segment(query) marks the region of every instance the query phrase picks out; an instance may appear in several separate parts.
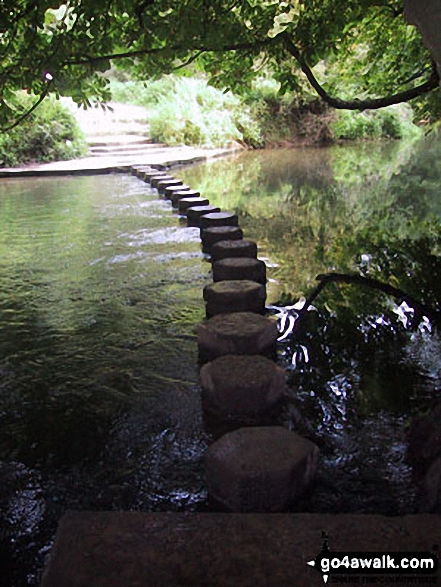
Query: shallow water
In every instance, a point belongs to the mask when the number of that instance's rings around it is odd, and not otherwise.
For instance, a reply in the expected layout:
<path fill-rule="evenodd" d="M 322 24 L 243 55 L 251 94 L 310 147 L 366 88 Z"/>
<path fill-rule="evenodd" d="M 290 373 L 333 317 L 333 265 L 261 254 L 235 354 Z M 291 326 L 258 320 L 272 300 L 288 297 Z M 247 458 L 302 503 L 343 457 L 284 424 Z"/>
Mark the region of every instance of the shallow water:
<path fill-rule="evenodd" d="M 202 287 L 211 280 L 209 264 L 201 253 L 198 230 L 186 228 L 164 200 L 134 176 L 4 180 L 0 184 L 1 315 L 0 338 L 0 574 L 5 585 L 35 585 L 59 519 L 66 509 L 112 509 L 171 511 L 210 509 L 203 474 L 203 455 L 212 438 L 204 429 L 198 383 L 196 328 L 204 316 Z M 441 209 L 438 193 L 438 149 L 393 143 L 342 149 L 313 149 L 252 153 L 173 172 L 224 209 L 235 209 L 246 236 L 256 240 L 268 266 L 270 311 L 283 319 L 279 360 L 286 369 L 291 391 L 277 422 L 312 438 L 321 447 L 321 462 L 313 490 L 296 506 L 300 511 L 402 513 L 415 511 L 417 490 L 405 461 L 406 427 L 413 413 L 423 410 L 440 388 L 441 346 L 431 322 L 412 319 L 411 310 L 369 289 L 329 284 L 299 322 L 299 299 L 316 287 L 315 275 L 333 270 L 358 272 L 415 290 L 426 302 L 436 306 L 439 262 L 437 225 Z"/>
<path fill-rule="evenodd" d="M 200 250 L 199 231 L 181 226 L 169 206 L 137 178 L 116 175 L 107 177 L 17 180 L 0 183 L 0 244 L 2 256 L 0 351 L 0 468 L 3 483 L 0 488 L 2 548 L 14 552 L 14 568 L 24 582 L 19 566 L 30 569 L 29 584 L 35 584 L 33 559 L 40 561 L 51 540 L 56 521 L 65 509 L 179 509 L 193 506 L 207 498 L 202 478 L 201 460 L 207 441 L 201 423 L 195 328 L 203 317 L 202 287 L 209 281 L 209 267 Z"/>

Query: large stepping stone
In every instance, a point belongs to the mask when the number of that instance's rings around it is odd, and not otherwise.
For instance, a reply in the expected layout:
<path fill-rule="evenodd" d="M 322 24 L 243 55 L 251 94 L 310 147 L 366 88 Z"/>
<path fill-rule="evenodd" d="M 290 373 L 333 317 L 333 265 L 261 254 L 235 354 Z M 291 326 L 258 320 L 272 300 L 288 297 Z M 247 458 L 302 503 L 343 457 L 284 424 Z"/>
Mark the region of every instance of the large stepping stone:
<path fill-rule="evenodd" d="M 283 399 L 286 387 L 286 379 L 284 370 L 268 358 L 258 355 L 249 356 L 243 355 L 226 355 L 204 365 L 200 372 L 200 380 L 202 391 L 203 409 L 215 416 L 229 420 L 253 419 L 269 412 Z"/>
<path fill-rule="evenodd" d="M 237 280 L 233 281 L 222 281 L 207 285 L 203 291 L 203 296 L 206 303 L 206 312 L 207 318 L 220 314 L 224 314 L 232 312 L 254 312 L 262 314 L 265 310 L 266 290 L 265 286 L 254 281 L 246 280 Z"/>
<path fill-rule="evenodd" d="M 236 240 L 229 240 L 219 241 L 211 246 L 211 258 L 213 262 L 226 258 L 235 257 L 242 257 L 257 258 L 257 244 L 253 241 L 244 239 Z"/>
<path fill-rule="evenodd" d="M 276 321 L 252 312 L 238 312 L 227 314 L 220 314 L 202 322 L 198 328 L 198 341 L 199 357 L 202 362 L 210 361 L 220 356 L 232 354 L 249 355 L 261 354 L 270 358 L 275 358 L 277 341 L 279 334 Z"/>
<path fill-rule="evenodd" d="M 243 232 L 240 227 L 230 226 L 222 226 L 216 227 L 207 228 L 201 231 L 202 250 L 206 253 L 211 253 L 211 249 L 213 245 L 217 242 L 227 240 L 239 240 L 243 238 Z"/>
<path fill-rule="evenodd" d="M 228 258 L 222 259 L 213 263 L 212 267 L 213 273 L 213 281 L 236 280 L 251 280 L 262 284 L 266 283 L 266 264 L 261 260 L 248 257 L 230 257 Z"/>
<path fill-rule="evenodd" d="M 167 172 L 158 170 L 159 169 L 152 169 L 152 170 L 143 172 L 142 179 L 147 182 L 150 182 L 151 178 L 160 176 L 163 177 L 169 175 Z"/>
<path fill-rule="evenodd" d="M 143 177 L 144 173 L 148 173 L 153 171 L 152 167 L 148 165 L 135 165 L 131 166 L 130 171 L 132 175 L 136 175 L 139 178 L 143 179 Z"/>
<path fill-rule="evenodd" d="M 185 198 L 192 197 L 200 197 L 200 192 L 195 190 L 187 189 L 183 190 L 174 191 L 171 195 L 172 206 L 176 208 L 178 208 L 180 200 Z"/>
<path fill-rule="evenodd" d="M 166 187 L 164 191 L 164 196 L 168 199 L 172 200 L 172 194 L 175 192 L 191 190 L 189 186 L 185 184 L 180 184 L 182 185 L 174 185 Z"/>
<path fill-rule="evenodd" d="M 238 219 L 237 215 L 231 212 L 224 211 L 205 215 L 201 222 L 201 231 L 207 228 L 217 226 L 238 226 Z"/>
<path fill-rule="evenodd" d="M 168 187 L 175 186 L 180 186 L 182 189 L 183 183 L 181 180 L 177 179 L 166 179 L 159 181 L 157 184 L 157 189 L 159 193 L 164 194 L 166 188 Z"/>
<path fill-rule="evenodd" d="M 239 512 L 270 512 L 285 511 L 301 495 L 311 482 L 316 470 L 319 452 L 318 447 L 310 441 L 279 426 L 241 428 L 227 434 L 210 446 L 205 457 L 206 477 L 210 496 L 230 511 Z"/>
<path fill-rule="evenodd" d="M 178 200 L 178 210 L 181 215 L 186 215 L 188 208 L 192 207 L 201 206 L 209 206 L 209 200 L 205 198 L 201 197 L 191 197 L 189 196 Z"/>
<path fill-rule="evenodd" d="M 152 188 L 157 188 L 159 181 L 172 180 L 176 179 L 172 176 L 167 174 L 161 174 L 163 173 L 152 176 L 149 181 Z"/>
<path fill-rule="evenodd" d="M 200 227 L 200 220 L 203 215 L 213 212 L 217 212 L 220 211 L 220 208 L 210 205 L 205 205 L 203 206 L 194 206 L 187 208 L 186 213 L 187 217 L 188 225 L 194 227 Z"/>

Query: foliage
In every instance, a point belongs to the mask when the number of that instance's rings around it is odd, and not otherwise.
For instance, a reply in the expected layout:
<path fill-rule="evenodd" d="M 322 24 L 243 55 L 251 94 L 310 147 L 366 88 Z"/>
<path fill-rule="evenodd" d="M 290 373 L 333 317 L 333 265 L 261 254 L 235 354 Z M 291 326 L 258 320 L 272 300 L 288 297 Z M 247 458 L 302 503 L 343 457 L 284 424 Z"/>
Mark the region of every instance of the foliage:
<path fill-rule="evenodd" d="M 243 141 L 254 146 L 262 144 L 258 121 L 251 114 L 250 108 L 230 92 L 223 92 L 209 85 L 200 77 L 179 77 L 171 75 L 154 81 L 120 83 L 112 81 L 110 85 L 114 99 L 143 106 L 148 110 L 148 118 L 150 129 L 150 135 L 153 140 L 171 145 L 203 145 L 209 147 L 223 146 L 235 140 Z"/>
<path fill-rule="evenodd" d="M 53 98 L 49 98 L 17 127 L 0 135 L 0 166 L 12 166 L 32 161 L 45 161 L 69 159 L 85 154 L 87 147 L 83 136 L 72 114 L 57 100 Z M 21 95 L 16 98 L 24 107 L 28 107 L 36 97 Z"/>
<path fill-rule="evenodd" d="M 321 0 L 282 2 L 275 0 L 184 0 L 159 2 L 136 0 L 72 0 L 62 5 L 52 0 L 41 0 L 35 3 L 24 0 L 4 0 L 0 7 L 0 124 L 7 127 L 17 123 L 25 113 L 16 98 L 16 90 L 26 89 L 42 100 L 49 93 L 72 97 L 76 103 L 88 106 L 94 100 L 109 100 L 108 80 L 101 73 L 110 69 L 111 62 L 143 79 L 191 66 L 208 73 L 212 84 L 220 88 L 247 89 L 264 67 L 271 71 L 282 93 L 301 89 L 306 72 L 310 83 L 326 98 L 328 91 L 351 97 L 353 109 L 360 107 L 356 99 L 409 90 L 414 91 L 426 79 L 431 78 L 424 91 L 436 87 L 436 79 L 432 76 L 430 56 L 423 46 L 419 33 L 404 21 L 401 0 L 380 1 L 376 0 Z M 440 95 L 432 93 L 430 107 L 435 112 L 441 103 Z M 420 115 L 424 118 L 429 103 L 422 103 Z M 319 79 L 323 93 L 313 79 L 314 73 Z M 348 104 L 336 103 L 339 108 Z"/>
<path fill-rule="evenodd" d="M 417 126 L 412 123 L 412 109 L 407 105 L 398 105 L 379 110 L 357 113 L 350 111 L 341 111 L 337 112 L 335 119 L 331 124 L 331 130 L 332 134 L 335 139 L 348 139 L 352 140 L 370 138 L 387 138 L 396 139 L 411 138 L 420 135 L 421 131 Z"/>

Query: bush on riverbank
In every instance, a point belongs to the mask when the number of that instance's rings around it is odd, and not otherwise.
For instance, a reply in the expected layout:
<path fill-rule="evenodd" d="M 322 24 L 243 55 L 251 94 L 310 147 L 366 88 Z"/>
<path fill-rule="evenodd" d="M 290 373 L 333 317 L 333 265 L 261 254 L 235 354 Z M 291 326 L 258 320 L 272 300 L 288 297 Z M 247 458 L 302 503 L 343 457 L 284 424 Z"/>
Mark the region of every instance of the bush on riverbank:
<path fill-rule="evenodd" d="M 331 123 L 330 128 L 332 135 L 335 140 L 345 139 L 346 140 L 369 139 L 385 138 L 396 139 L 411 138 L 420 135 L 423 131 L 413 123 L 413 112 L 411 107 L 407 104 L 399 104 L 387 108 L 376 110 L 363 112 L 345 111 L 338 111 L 334 119 Z"/>
<path fill-rule="evenodd" d="M 170 145 L 188 145 L 214 147 L 223 146 L 233 141 L 237 141 L 259 147 L 262 143 L 258 121 L 252 116 L 250 108 L 230 92 L 223 92 L 207 84 L 204 79 L 193 77 L 185 77 L 167 76 L 160 80 L 144 82 L 120 82 L 112 80 L 111 85 L 112 96 L 115 101 L 124 102 L 142 106 L 148 110 L 148 118 L 151 139 Z"/>
<path fill-rule="evenodd" d="M 0 134 L 0 166 L 15 166 L 32 162 L 44 162 L 69 159 L 87 154 L 87 147 L 84 137 L 77 124 L 74 117 L 59 101 L 52 97 L 47 97 L 37 109 L 15 128 L 7 132 Z M 22 93 L 19 98 L 24 112 L 30 108 L 37 98 Z"/>
<path fill-rule="evenodd" d="M 421 131 L 412 123 L 412 108 L 405 104 L 371 112 L 336 111 L 328 107 L 319 99 L 303 92 L 293 92 L 280 95 L 278 82 L 269 77 L 256 80 L 243 96 L 239 97 L 229 92 L 223 92 L 208 85 L 205 79 L 198 77 L 179 77 L 171 75 L 156 81 L 110 81 L 113 100 L 144 106 L 148 111 L 151 139 L 170 145 L 181 144 L 214 147 L 223 146 L 232 141 L 238 141 L 254 148 L 303 144 L 312 145 L 327 144 L 344 140 L 358 140 L 386 138 L 398 139 L 413 136 Z"/>

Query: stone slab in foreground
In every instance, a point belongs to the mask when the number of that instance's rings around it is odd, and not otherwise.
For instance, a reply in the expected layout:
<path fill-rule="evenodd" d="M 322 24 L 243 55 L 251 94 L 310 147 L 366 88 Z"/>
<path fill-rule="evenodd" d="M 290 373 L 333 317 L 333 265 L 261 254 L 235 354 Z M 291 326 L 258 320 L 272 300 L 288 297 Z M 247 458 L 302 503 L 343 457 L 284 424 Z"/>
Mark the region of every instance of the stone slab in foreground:
<path fill-rule="evenodd" d="M 65 515 L 60 523 L 50 562 L 43 578 L 42 587 L 276 587 L 312 587 L 325 585 L 321 574 L 306 564 L 318 555 L 323 546 L 322 530 L 328 534 L 330 551 L 429 552 L 437 544 L 441 546 L 441 517 L 427 514 L 401 517 L 389 517 L 370 515 L 275 514 L 165 513 L 112 512 L 73 512 Z M 381 575 L 381 585 L 393 584 L 387 576 Z M 441 585 L 441 577 L 438 569 L 437 581 L 431 584 Z M 334 583 L 335 578 L 331 577 L 328 584 Z"/>

